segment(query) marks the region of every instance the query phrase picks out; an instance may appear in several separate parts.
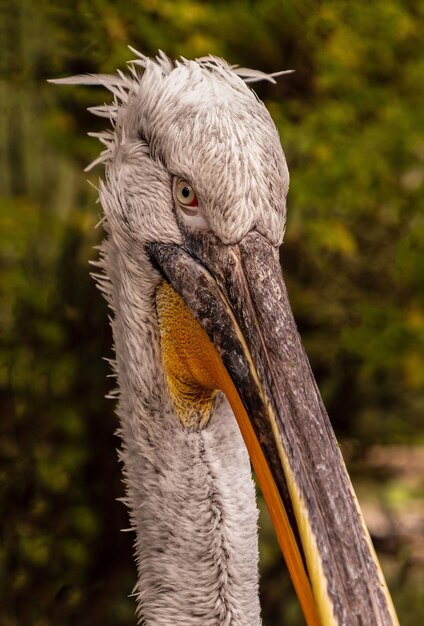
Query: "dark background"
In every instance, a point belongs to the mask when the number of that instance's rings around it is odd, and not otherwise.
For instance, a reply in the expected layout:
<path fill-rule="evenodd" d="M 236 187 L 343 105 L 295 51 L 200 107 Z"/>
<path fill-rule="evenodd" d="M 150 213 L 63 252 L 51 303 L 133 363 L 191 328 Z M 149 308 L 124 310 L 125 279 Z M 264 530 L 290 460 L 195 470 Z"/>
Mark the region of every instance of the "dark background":
<path fill-rule="evenodd" d="M 106 307 L 89 276 L 88 262 L 102 235 L 95 227 L 102 213 L 82 171 L 100 147 L 84 133 L 103 128 L 102 121 L 89 115 L 84 107 L 104 103 L 110 96 L 99 89 L 51 86 L 45 79 L 83 72 L 111 72 L 132 58 L 127 43 L 150 55 L 162 48 L 171 56 L 196 57 L 212 52 L 234 63 L 267 71 L 294 68 L 296 73 L 278 80 L 278 85 L 258 84 L 255 88 L 267 104 L 279 128 L 291 173 L 287 235 L 282 251 L 282 261 L 296 319 L 342 448 L 404 626 L 424 624 L 423 410 L 424 406 L 424 226 L 423 203 L 424 157 L 424 109 L 423 2 L 415 0 L 230 1 L 198 2 L 191 0 L 63 0 L 0 0 L 0 383 L 1 405 L 0 434 L 0 624 L 6 626 L 97 625 L 124 626 L 134 624 L 134 600 L 128 597 L 136 580 L 130 533 L 119 532 L 129 524 L 124 506 L 115 500 L 122 496 L 113 403 L 103 399 L 111 385 L 106 357 L 112 357 Z M 303 623 L 265 512 L 261 518 L 261 587 L 264 621 L 268 626 Z M 100 168 L 87 176 L 96 185 Z"/>

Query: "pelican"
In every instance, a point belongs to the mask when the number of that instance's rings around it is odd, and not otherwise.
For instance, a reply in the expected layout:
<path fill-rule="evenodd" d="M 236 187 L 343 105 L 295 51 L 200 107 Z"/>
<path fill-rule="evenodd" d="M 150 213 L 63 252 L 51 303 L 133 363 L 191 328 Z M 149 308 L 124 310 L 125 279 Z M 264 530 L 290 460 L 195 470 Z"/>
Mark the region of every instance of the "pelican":
<path fill-rule="evenodd" d="M 161 52 L 153 59 L 132 50 L 136 56 L 127 73 L 70 77 L 55 82 L 103 86 L 113 93 L 113 103 L 89 109 L 112 122 L 111 130 L 95 134 L 105 146 L 96 163 L 105 163 L 105 179 L 99 183 L 99 197 L 104 210 L 105 239 L 101 246 L 96 279 L 110 306 L 116 361 L 122 461 L 131 526 L 134 530 L 138 579 L 135 590 L 139 622 L 151 626 L 256 626 L 261 623 L 258 589 L 258 518 L 251 464 L 259 483 L 308 626 L 389 626 L 399 623 L 338 446 L 293 318 L 278 255 L 284 232 L 289 175 L 278 132 L 267 109 L 247 84 L 259 80 L 275 81 L 275 75 L 233 66 L 214 56 L 173 61 Z"/>

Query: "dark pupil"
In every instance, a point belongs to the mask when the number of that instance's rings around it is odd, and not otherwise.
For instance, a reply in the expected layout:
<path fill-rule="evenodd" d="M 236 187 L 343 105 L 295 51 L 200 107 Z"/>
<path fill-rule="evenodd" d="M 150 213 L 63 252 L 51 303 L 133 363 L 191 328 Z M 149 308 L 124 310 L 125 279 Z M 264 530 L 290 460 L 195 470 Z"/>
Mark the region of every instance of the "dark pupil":
<path fill-rule="evenodd" d="M 188 198 L 190 195 L 190 189 L 187 187 L 183 187 L 181 192 L 183 197 L 186 198 Z"/>

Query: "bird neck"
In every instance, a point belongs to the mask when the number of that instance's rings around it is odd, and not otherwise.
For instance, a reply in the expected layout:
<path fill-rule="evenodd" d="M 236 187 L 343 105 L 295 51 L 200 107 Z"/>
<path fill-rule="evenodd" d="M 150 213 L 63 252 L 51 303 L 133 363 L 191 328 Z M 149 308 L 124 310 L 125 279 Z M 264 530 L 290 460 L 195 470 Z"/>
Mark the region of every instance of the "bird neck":
<path fill-rule="evenodd" d="M 201 623 L 255 626 L 260 624 L 258 583 L 257 509 L 249 459 L 234 417 L 225 398 L 218 393 L 207 427 L 196 431 L 184 428 L 172 401 L 163 367 L 160 332 L 155 304 L 155 288 L 140 271 L 132 271 L 118 256 L 110 240 L 103 248 L 105 270 L 109 278 L 107 297 L 114 311 L 112 326 L 115 345 L 117 377 L 120 391 L 118 409 L 122 442 L 121 457 L 124 463 L 124 474 L 131 525 L 135 532 L 138 581 L 135 589 L 140 620 L 155 626 L 171 624 L 189 626 Z"/>

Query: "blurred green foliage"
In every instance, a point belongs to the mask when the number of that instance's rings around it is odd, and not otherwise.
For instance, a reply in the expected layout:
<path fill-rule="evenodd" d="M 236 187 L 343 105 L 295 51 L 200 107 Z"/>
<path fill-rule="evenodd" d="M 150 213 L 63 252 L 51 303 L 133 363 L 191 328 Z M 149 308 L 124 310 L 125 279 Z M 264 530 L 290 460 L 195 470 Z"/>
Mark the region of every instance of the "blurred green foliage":
<path fill-rule="evenodd" d="M 88 262 L 102 234 L 93 228 L 101 217 L 95 191 L 87 185 L 81 169 L 95 156 L 98 146 L 84 135 L 103 126 L 84 109 L 109 97 L 99 91 L 48 86 L 46 78 L 85 72 L 112 72 L 130 58 L 128 42 L 149 55 L 162 48 L 171 56 L 221 55 L 234 63 L 269 71 L 293 67 L 297 72 L 274 85 L 257 85 L 257 92 L 265 100 L 279 128 L 291 172 L 288 225 L 282 260 L 296 318 L 336 431 L 345 440 L 353 473 L 357 462 L 374 443 L 423 445 L 424 375 L 424 108 L 423 1 L 379 0 L 372 2 L 340 0 L 246 0 L 197 2 L 193 0 L 62 0 L 0 0 L 0 352 L 0 386 L 2 417 L 0 424 L 0 504 L 1 518 L 0 575 L 0 625 L 9 626 L 68 624 L 125 626 L 134 623 L 134 604 L 127 596 L 136 580 L 130 536 L 118 532 L 127 525 L 125 509 L 114 499 L 122 495 L 113 431 L 117 427 L 112 405 L 105 401 L 108 368 L 102 357 L 112 356 L 106 308 L 88 276 Z M 262 513 L 262 589 L 265 624 L 303 623 L 281 565 L 266 513 Z M 424 623 L 421 589 L 424 583 L 423 566 L 403 543 L 381 553 L 403 626 Z M 373 484 L 368 475 L 366 493 L 385 494 L 387 507 L 406 490 L 383 473 Z M 411 495 L 400 498 L 405 508 L 411 500 L 422 503 L 422 481 Z"/>

